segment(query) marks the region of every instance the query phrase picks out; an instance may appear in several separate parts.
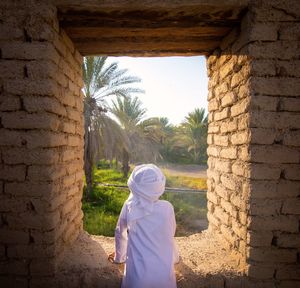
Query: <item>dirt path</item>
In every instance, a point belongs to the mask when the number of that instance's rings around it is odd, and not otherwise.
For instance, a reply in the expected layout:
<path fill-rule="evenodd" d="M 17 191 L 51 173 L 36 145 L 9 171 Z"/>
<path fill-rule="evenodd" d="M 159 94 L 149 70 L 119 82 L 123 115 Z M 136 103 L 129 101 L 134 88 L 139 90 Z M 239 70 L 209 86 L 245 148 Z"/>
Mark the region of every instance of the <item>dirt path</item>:
<path fill-rule="evenodd" d="M 160 165 L 157 165 L 169 174 L 175 176 L 186 176 L 196 178 L 207 178 L 207 172 L 206 174 L 207 166 L 205 165 L 194 165 L 190 164 L 186 165 L 176 164 L 164 164 Z"/>
<path fill-rule="evenodd" d="M 178 245 L 180 254 L 180 262 L 175 266 L 178 288 L 223 288 L 228 279 L 236 284 L 241 280 L 242 273 L 240 269 L 237 265 L 237 259 L 231 254 L 223 248 L 221 237 L 206 231 L 201 233 L 196 234 L 186 237 L 177 237 L 176 241 Z M 74 244 L 69 249 L 65 251 L 64 257 L 58 268 L 58 274 L 55 280 L 55 287 L 61 288 L 82 287 L 80 288 L 120 287 L 121 280 L 124 267 L 121 265 L 111 264 L 107 259 L 108 254 L 114 251 L 114 237 L 94 236 L 83 232 Z M 243 287 L 238 285 L 229 287 Z"/>

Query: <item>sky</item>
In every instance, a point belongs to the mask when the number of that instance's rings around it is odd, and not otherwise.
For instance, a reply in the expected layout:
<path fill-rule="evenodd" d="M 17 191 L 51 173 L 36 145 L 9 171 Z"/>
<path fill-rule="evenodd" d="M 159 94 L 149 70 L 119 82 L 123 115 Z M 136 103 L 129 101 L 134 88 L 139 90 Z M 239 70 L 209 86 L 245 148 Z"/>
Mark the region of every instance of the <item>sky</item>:
<path fill-rule="evenodd" d="M 128 69 L 130 75 L 139 77 L 143 81 L 137 86 L 145 90 L 145 94 L 137 94 L 147 111 L 146 117 L 167 117 L 172 124 L 176 125 L 181 123 L 188 114 L 196 108 L 205 108 L 207 112 L 207 89 L 208 82 L 206 66 L 206 60 L 204 56 L 198 56 L 196 57 L 153 57 L 145 58 L 123 57 L 110 57 L 110 61 L 115 61 L 119 63 L 119 67 Z"/>

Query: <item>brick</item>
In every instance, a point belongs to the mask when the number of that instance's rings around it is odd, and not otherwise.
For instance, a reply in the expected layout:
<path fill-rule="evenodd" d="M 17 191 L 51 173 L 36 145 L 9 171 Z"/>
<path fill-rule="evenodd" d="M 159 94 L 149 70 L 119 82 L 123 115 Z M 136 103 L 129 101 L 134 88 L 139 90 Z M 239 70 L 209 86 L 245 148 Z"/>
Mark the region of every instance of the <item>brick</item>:
<path fill-rule="evenodd" d="M 264 96 L 258 95 L 260 96 L 252 96 L 251 99 L 250 106 L 251 110 L 256 110 L 273 111 L 277 111 L 278 101 L 279 103 L 279 99 L 278 97 L 274 97 Z"/>
<path fill-rule="evenodd" d="M 285 179 L 292 180 L 300 180 L 300 165 L 287 165 L 289 166 L 285 167 L 284 172 Z"/>
<path fill-rule="evenodd" d="M 52 258 L 32 259 L 32 261 L 30 263 L 30 274 L 33 275 L 42 276 L 53 275 L 55 271 L 55 259 L 51 257 Z"/>
<path fill-rule="evenodd" d="M 216 121 L 218 121 L 228 118 L 229 116 L 230 109 L 227 106 L 226 108 L 222 108 L 224 109 L 220 112 L 215 112 L 214 119 Z"/>
<path fill-rule="evenodd" d="M 42 214 L 46 212 L 52 212 L 54 211 L 61 205 L 66 201 L 67 195 L 67 191 L 64 190 L 66 193 L 57 194 L 52 197 L 48 199 L 42 198 L 29 198 L 32 200 L 30 200 L 34 209 L 38 214 Z"/>
<path fill-rule="evenodd" d="M 22 146 L 22 141 L 23 141 L 21 133 L 17 132 L 19 131 L 14 130 L 0 129 L 0 145 L 3 146 Z"/>
<path fill-rule="evenodd" d="M 47 129 L 57 131 L 59 127 L 60 123 L 60 122 L 59 118 L 55 115 L 47 113 L 31 113 L 31 114 L 21 111 L 17 111 L 19 112 L 7 112 L 3 113 L 2 118 L 2 123 L 5 128 L 16 129 Z"/>
<path fill-rule="evenodd" d="M 239 181 L 236 176 L 235 176 L 231 174 L 223 174 L 221 177 L 221 183 L 227 188 L 231 190 L 236 191 L 238 188 L 240 184 Z"/>
<path fill-rule="evenodd" d="M 51 60 L 58 65 L 59 56 L 54 47 L 50 43 L 46 42 L 31 42 L 33 43 L 25 42 L 7 42 L 2 44 L 2 59 L 10 59 L 33 60 Z"/>
<path fill-rule="evenodd" d="M 214 216 L 220 219 L 220 222 L 223 223 L 228 226 L 230 225 L 230 219 L 229 214 L 226 213 L 223 209 L 218 206 L 216 206 L 214 212 Z"/>
<path fill-rule="evenodd" d="M 4 228 L 0 229 L 0 243 L 5 244 L 28 244 L 29 242 L 29 232 L 15 230 L 3 229 Z"/>
<path fill-rule="evenodd" d="M 232 192 L 228 190 L 224 187 L 221 185 L 216 185 L 215 190 L 216 193 L 222 198 L 226 200 L 229 200 L 230 196 L 232 193 Z"/>
<path fill-rule="evenodd" d="M 270 231 L 258 231 L 260 232 L 252 231 L 248 231 L 247 236 L 247 244 L 252 247 L 270 247 L 272 242 L 273 237 L 273 233 Z"/>
<path fill-rule="evenodd" d="M 280 145 L 264 146 L 266 145 L 252 145 L 250 148 L 251 161 L 253 161 L 259 163 L 298 163 L 299 161 L 299 152 L 295 149 Z"/>
<path fill-rule="evenodd" d="M 53 97 L 52 98 L 48 97 L 41 97 L 35 96 L 37 97 L 32 97 L 28 96 L 30 97 L 24 97 L 23 100 L 25 110 L 31 113 L 34 112 L 42 112 L 44 111 L 53 113 L 62 116 L 66 116 L 67 112 L 65 108 L 62 104 L 60 104 L 58 100 Z"/>
<path fill-rule="evenodd" d="M 219 204 L 219 197 L 217 197 L 214 193 L 210 192 L 208 193 L 207 194 L 207 199 L 211 202 L 217 205 Z"/>
<path fill-rule="evenodd" d="M 299 265 L 295 264 L 293 266 L 293 264 L 291 265 L 287 265 L 278 267 L 277 270 L 276 275 L 276 279 L 283 280 L 281 279 L 286 279 L 290 280 L 294 279 L 296 280 L 300 280 L 300 269 Z"/>
<path fill-rule="evenodd" d="M 284 135 L 283 142 L 284 145 L 293 146 L 299 147 L 300 145 L 300 130 L 296 130 L 298 131 L 286 131 Z"/>
<path fill-rule="evenodd" d="M 254 43 L 250 43 L 248 47 L 249 55 L 256 58 L 265 59 L 274 59 L 287 60 L 296 58 L 297 59 L 299 55 L 297 46 L 297 41 L 278 41 L 274 42 Z M 268 51 L 268 53 L 265 52 Z"/>
<path fill-rule="evenodd" d="M 251 199 L 252 198 L 257 198 L 261 199 L 268 198 L 280 198 L 297 197 L 300 193 L 300 183 L 289 181 L 284 180 L 280 180 L 278 184 L 277 181 L 251 181 L 250 186 Z"/>
<path fill-rule="evenodd" d="M 224 107 L 231 106 L 236 100 L 236 96 L 233 92 L 229 92 L 225 94 L 223 98 L 222 96 L 221 102 L 221 106 Z"/>
<path fill-rule="evenodd" d="M 21 78 L 21 80 L 24 76 L 24 66 L 25 68 L 24 62 L 20 61 L 12 60 L 2 60 L 0 63 L 1 78 L 3 79 L 12 78 Z"/>
<path fill-rule="evenodd" d="M 296 262 L 297 255 L 296 250 L 278 249 L 255 248 L 250 247 L 248 251 L 249 258 L 250 260 L 267 262 L 268 263 L 292 263 Z"/>
<path fill-rule="evenodd" d="M 82 147 L 83 145 L 83 139 L 81 137 L 77 136 L 69 135 L 68 138 L 68 146 L 73 146 Z"/>
<path fill-rule="evenodd" d="M 76 98 L 74 94 L 67 88 L 65 89 L 63 89 L 61 98 L 60 99 L 61 102 L 65 105 L 72 107 L 74 107 L 76 103 Z M 80 119 L 79 114 L 81 114 L 78 110 L 74 109 L 68 108 L 68 117 L 73 120 L 77 121 L 81 121 L 78 119 Z M 83 99 L 80 100 L 83 102 Z"/>
<path fill-rule="evenodd" d="M 270 166 L 266 164 L 262 164 L 255 163 L 251 164 L 250 173 L 250 178 L 253 179 L 262 180 L 266 179 L 275 180 L 280 178 L 281 170 L 281 168 Z"/>
<path fill-rule="evenodd" d="M 64 122 L 63 124 L 62 131 L 67 133 L 74 134 L 76 133 L 76 127 L 75 123 L 71 122 Z"/>
<path fill-rule="evenodd" d="M 83 120 L 83 114 L 76 110 L 69 107 L 67 107 L 67 112 L 68 118 L 75 121 L 80 122 Z"/>
<path fill-rule="evenodd" d="M 235 119 L 230 120 L 229 122 L 225 122 L 225 121 L 221 123 L 221 133 L 225 133 L 235 131 L 237 128 L 237 120 Z"/>
<path fill-rule="evenodd" d="M 246 114 L 242 114 L 237 117 L 238 129 L 239 131 L 248 129 L 249 127 L 249 115 L 248 113 Z"/>
<path fill-rule="evenodd" d="M 297 217 L 290 216 L 286 216 L 280 215 L 282 216 L 270 216 L 266 217 L 254 216 L 250 217 L 249 229 L 251 230 L 260 231 L 276 231 L 276 230 L 293 233 L 297 233 L 298 231 L 298 221 Z"/>
<path fill-rule="evenodd" d="M 220 152 L 220 156 L 221 158 L 232 159 L 236 159 L 237 157 L 237 148 L 235 147 L 231 147 L 227 148 L 222 148 Z"/>
<path fill-rule="evenodd" d="M 229 143 L 228 136 L 224 135 L 215 135 L 214 138 L 214 144 L 220 146 L 225 146 L 227 147 Z"/>
<path fill-rule="evenodd" d="M 291 61 L 283 61 L 277 60 L 276 63 L 276 68 L 282 76 L 300 77 L 300 60 L 293 59 L 295 60 Z"/>
<path fill-rule="evenodd" d="M 212 144 L 214 143 L 214 136 L 212 134 L 208 134 L 207 139 L 207 144 L 211 145 Z"/>
<path fill-rule="evenodd" d="M 12 182 L 13 183 L 5 183 L 5 193 L 8 194 L 18 197 L 24 197 L 22 196 L 31 197 L 38 197 L 42 199 L 46 198 L 51 199 L 49 198 L 55 197 L 53 196 L 61 191 L 61 189 L 59 185 L 55 185 L 54 183 L 44 182 L 39 183 L 31 182 L 16 183 Z"/>
<path fill-rule="evenodd" d="M 288 129 L 300 129 L 300 115 L 295 114 L 287 112 L 277 112 L 257 111 L 253 111 L 251 112 L 250 123 L 250 127 L 267 128 Z"/>
<path fill-rule="evenodd" d="M 34 164 L 45 164 L 43 163 L 52 164 L 57 163 L 59 159 L 59 151 L 56 149 L 37 149 L 31 150 L 24 148 L 11 148 L 5 150 L 5 154 L 3 154 L 3 159 L 4 163 L 9 164 L 25 164 L 29 165 Z"/>
<path fill-rule="evenodd" d="M 209 101 L 208 106 L 208 110 L 209 112 L 214 111 L 219 109 L 219 101 L 217 99 L 213 99 Z"/>
<path fill-rule="evenodd" d="M 278 28 L 276 24 L 275 23 L 271 23 L 265 22 L 264 23 L 260 22 L 253 23 L 255 24 L 251 26 L 250 33 L 249 37 L 251 41 L 276 41 L 278 36 Z"/>
<path fill-rule="evenodd" d="M 247 112 L 249 107 L 249 103 L 250 103 L 248 98 L 244 98 L 246 99 L 243 99 L 239 102 L 231 107 L 231 116 L 234 117 L 236 116 Z"/>
<path fill-rule="evenodd" d="M 26 142 L 27 148 L 31 149 L 38 148 L 43 148 L 58 147 L 65 146 L 68 144 L 68 140 L 67 135 L 66 135 L 62 133 L 57 133 L 49 131 L 25 131 L 27 132 L 22 135 L 24 135 L 23 138 L 24 138 Z"/>
<path fill-rule="evenodd" d="M 37 181 L 42 179 L 44 181 L 52 181 L 60 178 L 66 175 L 66 169 L 65 165 L 33 165 L 28 167 L 28 173 L 27 178 L 30 182 L 30 180 Z"/>
<path fill-rule="evenodd" d="M 219 149 L 217 147 L 209 146 L 207 149 L 207 155 L 210 156 L 218 157 L 219 155 Z"/>
<path fill-rule="evenodd" d="M 21 102 L 19 97 L 17 97 L 10 95 L 2 95 L 4 96 L 0 96 L 0 111 L 13 111 L 20 110 L 21 108 Z"/>
<path fill-rule="evenodd" d="M 277 238 L 277 245 L 278 247 L 287 248 L 299 248 L 300 246 L 300 235 L 298 234 L 292 234 L 288 233 L 290 234 L 280 234 Z"/>
<path fill-rule="evenodd" d="M 240 176 L 244 176 L 248 178 L 249 178 L 249 168 L 247 164 L 246 164 L 242 161 L 237 161 L 233 163 L 232 168 L 232 173 L 235 175 Z"/>
<path fill-rule="evenodd" d="M 277 215 L 281 213 L 281 209 L 283 201 L 281 200 L 275 199 L 277 200 L 269 199 L 251 199 L 250 206 L 250 215 L 259 216 L 268 216 Z"/>
<path fill-rule="evenodd" d="M 208 169 L 207 172 L 207 177 L 214 180 L 216 183 L 219 183 L 220 179 L 220 173 L 211 169 Z"/>
<path fill-rule="evenodd" d="M 286 199 L 283 204 L 282 210 L 282 214 L 296 214 L 300 215 L 300 198 L 289 198 L 291 199 Z"/>
<path fill-rule="evenodd" d="M 229 200 L 229 197 L 225 200 L 224 199 L 221 199 L 221 207 L 235 219 L 237 218 L 237 214 L 238 214 L 236 209 L 230 202 L 226 201 L 227 200 Z"/>
<path fill-rule="evenodd" d="M 0 165 L 0 179 L 4 180 L 13 181 L 23 181 L 25 180 L 26 170 L 26 166 L 24 165 L 12 165 L 14 166 L 8 165 L 2 165 L 4 164 Z"/>
<path fill-rule="evenodd" d="M 27 212 L 16 215 L 14 214 L 9 214 L 7 217 L 7 221 L 9 226 L 16 229 L 45 229 L 50 230 L 56 227 L 58 224 L 60 220 L 60 212 L 57 210 L 53 212 L 43 213 L 42 215 L 34 213 Z"/>
<path fill-rule="evenodd" d="M 26 62 L 27 74 L 29 79 L 34 80 L 47 79 L 49 78 L 56 79 L 58 73 L 58 69 L 57 65 L 53 62 L 49 60 L 45 60 L 39 59 L 41 60 L 36 60 L 28 62 Z"/>
<path fill-rule="evenodd" d="M 276 74 L 276 61 L 272 60 L 266 60 L 258 59 L 254 59 L 254 60 L 250 62 L 251 71 L 252 75 L 257 76 L 275 76 Z"/>
<path fill-rule="evenodd" d="M 272 279 L 273 281 L 273 277 L 275 270 L 275 269 L 272 265 L 270 266 L 266 266 L 251 264 L 249 267 L 248 272 L 248 276 L 253 278 L 262 280 L 263 279 Z"/>
<path fill-rule="evenodd" d="M 11 25 L 7 23 L 3 24 L 2 22 L 0 25 L 0 40 L 10 40 L 8 41 L 17 40 L 23 40 L 23 32 L 21 28 L 14 25 Z M 1 72 L 1 68 L 0 70 Z"/>
<path fill-rule="evenodd" d="M 231 138 L 231 143 L 234 145 L 238 145 L 245 144 L 249 143 L 250 139 L 248 131 L 244 131 L 240 132 L 232 134 L 230 140 Z"/>
<path fill-rule="evenodd" d="M 226 172 L 230 173 L 231 171 L 231 162 L 229 161 L 220 160 L 216 159 L 215 164 L 214 166 L 216 170 L 222 172 Z"/>
<path fill-rule="evenodd" d="M 277 134 L 275 129 L 254 128 L 253 128 L 251 128 L 250 131 L 250 142 L 254 144 L 273 144 L 275 140 Z"/>
<path fill-rule="evenodd" d="M 282 40 L 298 40 L 300 35 L 300 27 L 299 23 L 295 22 L 293 23 L 287 23 L 283 25 L 280 26 L 279 33 L 279 39 Z"/>
<path fill-rule="evenodd" d="M 226 82 L 221 83 L 223 84 L 217 86 L 214 91 L 215 95 L 218 97 L 219 97 L 224 94 L 228 91 L 228 86 Z"/>
<path fill-rule="evenodd" d="M 230 203 L 233 203 L 231 204 L 238 208 L 237 210 L 240 211 L 240 210 L 244 212 L 246 211 L 247 205 L 246 200 L 242 198 L 242 196 L 241 195 L 231 194 L 230 199 Z"/>
<path fill-rule="evenodd" d="M 213 214 L 209 212 L 207 214 L 208 221 L 211 228 L 211 224 L 212 224 L 217 227 L 221 226 L 220 225 L 220 220 L 213 215 L 215 214 Z"/>
<path fill-rule="evenodd" d="M 0 268 L 1 274 L 11 275 L 13 274 L 15 278 L 15 275 L 23 275 L 27 276 L 29 272 L 28 269 L 28 261 L 27 261 L 23 259 L 19 260 L 20 259 L 10 259 L 6 261 L 0 262 Z M 17 287 L 19 288 L 19 286 L 14 286 Z"/>
<path fill-rule="evenodd" d="M 251 80 L 252 85 L 255 92 L 255 93 L 267 95 L 271 95 L 278 96 L 278 95 L 285 96 L 297 96 L 299 92 L 300 88 L 300 85 L 298 79 L 294 78 L 290 78 L 286 77 L 282 78 L 278 77 L 271 77 L 267 78 L 263 77 L 253 77 Z"/>
<path fill-rule="evenodd" d="M 8 198 L 6 194 L 5 196 L 7 197 L 3 197 L 1 200 L 0 205 L 0 212 L 12 212 L 16 213 L 25 212 L 27 209 L 27 203 L 23 200 L 20 199 Z"/>
<path fill-rule="evenodd" d="M 53 96 L 59 99 L 62 92 L 61 92 L 60 88 L 56 82 L 54 80 L 50 79 L 42 79 L 33 81 L 32 79 L 26 78 L 24 79 L 8 79 L 4 84 L 4 91 L 11 94 L 16 95 L 34 95 L 49 96 Z"/>
<path fill-rule="evenodd" d="M 55 255 L 55 249 L 54 245 L 41 245 L 36 244 L 32 245 L 19 245 L 9 246 L 7 251 L 9 259 L 10 258 L 28 258 L 32 259 L 37 258 L 41 259 L 47 257 L 54 257 Z"/>

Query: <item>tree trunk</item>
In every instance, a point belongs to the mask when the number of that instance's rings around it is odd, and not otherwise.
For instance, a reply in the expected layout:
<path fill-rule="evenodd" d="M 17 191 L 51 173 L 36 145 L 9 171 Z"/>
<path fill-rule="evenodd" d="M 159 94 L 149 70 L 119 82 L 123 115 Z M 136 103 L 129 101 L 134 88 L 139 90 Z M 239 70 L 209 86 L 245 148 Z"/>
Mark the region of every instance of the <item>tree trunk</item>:
<path fill-rule="evenodd" d="M 124 148 L 123 153 L 122 166 L 122 170 L 124 177 L 126 177 L 127 179 L 129 170 L 130 169 L 129 164 L 129 154 Z"/>

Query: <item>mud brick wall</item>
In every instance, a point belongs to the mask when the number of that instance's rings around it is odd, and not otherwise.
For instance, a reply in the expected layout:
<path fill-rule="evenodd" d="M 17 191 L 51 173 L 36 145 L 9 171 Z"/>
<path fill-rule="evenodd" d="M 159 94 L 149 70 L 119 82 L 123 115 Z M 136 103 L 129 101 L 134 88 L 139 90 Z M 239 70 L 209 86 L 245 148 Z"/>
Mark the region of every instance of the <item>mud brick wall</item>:
<path fill-rule="evenodd" d="M 64 248 L 75 240 L 82 228 L 82 219 L 81 202 L 83 182 L 83 112 L 81 68 L 82 58 L 64 32 L 59 29 L 55 8 L 47 3 L 51 1 L 1 1 L 0 42 L 0 193 L 0 287 L 38 287 L 44 283 L 43 287 L 47 287 L 47 278 L 42 277 L 53 275 L 56 264 Z"/>
<path fill-rule="evenodd" d="M 207 151 L 208 155 L 208 191 L 207 195 L 208 201 L 208 211 L 209 229 L 218 230 L 224 237 L 224 244 L 230 249 L 236 252 L 240 261 L 245 262 L 245 258 L 247 229 L 247 203 L 248 195 L 243 186 L 249 175 L 249 164 L 247 160 L 244 156 L 250 141 L 250 132 L 248 123 L 249 119 L 249 91 L 250 61 L 243 51 L 243 47 L 239 41 L 241 37 L 237 30 L 233 30 L 223 41 L 219 49 L 212 55 L 208 58 L 207 63 L 209 82 L 208 108 L 209 112 L 208 141 L 209 146 Z"/>
<path fill-rule="evenodd" d="M 259 282 L 262 287 L 271 287 L 276 283 L 277 287 L 298 287 L 300 283 L 300 139 L 300 16 L 300 6 L 298 1 L 253 1 L 240 26 L 232 31 L 223 41 L 220 47 L 207 60 L 209 79 L 209 118 L 208 153 L 209 157 L 208 182 L 208 210 L 209 228 L 219 232 L 227 241 L 227 246 L 238 254 L 251 283 Z"/>

